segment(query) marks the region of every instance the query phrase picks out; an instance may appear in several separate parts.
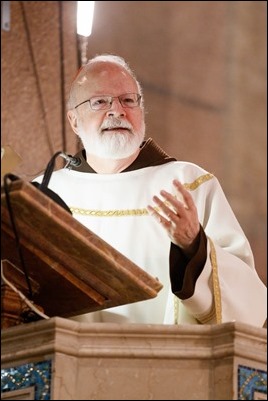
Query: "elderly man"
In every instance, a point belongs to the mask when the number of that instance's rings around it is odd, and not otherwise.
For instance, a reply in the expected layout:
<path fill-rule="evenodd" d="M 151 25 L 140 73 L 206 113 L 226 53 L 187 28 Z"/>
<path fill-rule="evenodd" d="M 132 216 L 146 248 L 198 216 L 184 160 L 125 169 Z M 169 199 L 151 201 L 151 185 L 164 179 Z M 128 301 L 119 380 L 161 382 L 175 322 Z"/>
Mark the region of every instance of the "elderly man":
<path fill-rule="evenodd" d="M 75 157 L 80 161 L 77 166 L 60 169 L 52 174 L 49 187 L 63 199 L 72 211 L 75 218 L 151 275 L 158 278 L 164 286 L 156 298 L 75 317 L 79 321 L 104 321 L 146 323 L 172 323 L 211 324 L 235 320 L 262 327 L 266 318 L 266 288 L 256 273 L 251 248 L 228 202 L 216 177 L 193 163 L 178 161 L 165 153 L 151 138 L 145 139 L 144 103 L 141 86 L 130 67 L 121 57 L 112 55 L 98 55 L 80 69 L 71 86 L 67 115 L 73 131 L 82 140 L 83 148 Z"/>

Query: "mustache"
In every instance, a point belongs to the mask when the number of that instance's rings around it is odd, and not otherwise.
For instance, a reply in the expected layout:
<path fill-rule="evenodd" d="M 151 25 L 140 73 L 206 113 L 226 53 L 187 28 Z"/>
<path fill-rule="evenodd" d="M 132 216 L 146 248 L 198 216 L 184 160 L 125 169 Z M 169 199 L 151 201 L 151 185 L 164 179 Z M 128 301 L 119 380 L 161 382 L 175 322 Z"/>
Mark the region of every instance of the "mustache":
<path fill-rule="evenodd" d="M 121 128 L 128 129 L 132 131 L 133 129 L 132 125 L 127 121 L 124 121 L 120 119 L 115 118 L 111 118 L 113 119 L 106 120 L 103 122 L 100 128 L 102 130 L 106 129 Z"/>

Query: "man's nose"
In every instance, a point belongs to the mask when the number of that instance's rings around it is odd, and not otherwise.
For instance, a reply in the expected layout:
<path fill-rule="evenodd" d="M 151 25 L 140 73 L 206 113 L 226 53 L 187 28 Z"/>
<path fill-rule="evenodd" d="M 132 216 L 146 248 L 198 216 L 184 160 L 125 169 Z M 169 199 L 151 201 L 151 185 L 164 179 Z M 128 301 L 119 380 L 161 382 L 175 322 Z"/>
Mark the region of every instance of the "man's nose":
<path fill-rule="evenodd" d="M 107 112 L 107 116 L 125 116 L 126 114 L 125 110 L 121 104 L 118 98 L 113 98 L 112 102 L 111 107 Z"/>

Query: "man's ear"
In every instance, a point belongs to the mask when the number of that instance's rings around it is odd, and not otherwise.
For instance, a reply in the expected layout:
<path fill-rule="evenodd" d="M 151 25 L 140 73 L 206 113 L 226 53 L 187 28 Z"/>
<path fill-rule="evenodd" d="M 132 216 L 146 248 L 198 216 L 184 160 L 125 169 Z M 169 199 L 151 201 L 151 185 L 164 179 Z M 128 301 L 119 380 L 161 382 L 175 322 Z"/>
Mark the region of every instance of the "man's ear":
<path fill-rule="evenodd" d="M 70 111 L 67 111 L 67 117 L 72 128 L 74 132 L 78 135 L 78 119 L 76 114 L 77 113 L 72 110 L 68 110 Z"/>

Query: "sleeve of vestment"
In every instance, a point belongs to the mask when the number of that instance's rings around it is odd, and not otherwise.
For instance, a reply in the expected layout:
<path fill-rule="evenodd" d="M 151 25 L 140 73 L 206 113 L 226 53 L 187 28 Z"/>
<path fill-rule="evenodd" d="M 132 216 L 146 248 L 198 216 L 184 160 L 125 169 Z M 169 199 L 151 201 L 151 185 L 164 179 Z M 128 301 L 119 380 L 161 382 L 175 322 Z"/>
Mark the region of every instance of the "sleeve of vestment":
<path fill-rule="evenodd" d="M 216 177 L 198 188 L 194 194 L 196 206 L 199 214 L 199 220 L 204 230 L 200 235 L 200 242 L 198 251 L 190 261 L 185 260 L 182 254 L 172 248 L 170 254 L 170 275 L 172 286 L 172 290 L 180 300 L 184 308 L 201 323 L 221 323 L 231 321 L 237 321 L 261 327 L 265 322 L 267 311 L 267 290 L 256 271 L 251 247 L 228 202 Z"/>
<path fill-rule="evenodd" d="M 185 299 L 189 298 L 193 295 L 196 282 L 204 267 L 206 261 L 207 253 L 206 255 L 207 250 L 206 246 L 207 242 L 206 236 L 201 225 L 198 239 L 199 243 L 197 252 L 190 260 L 186 257 L 181 249 L 177 246 L 171 243 L 170 254 L 170 276 L 172 292 L 180 299 Z"/>

